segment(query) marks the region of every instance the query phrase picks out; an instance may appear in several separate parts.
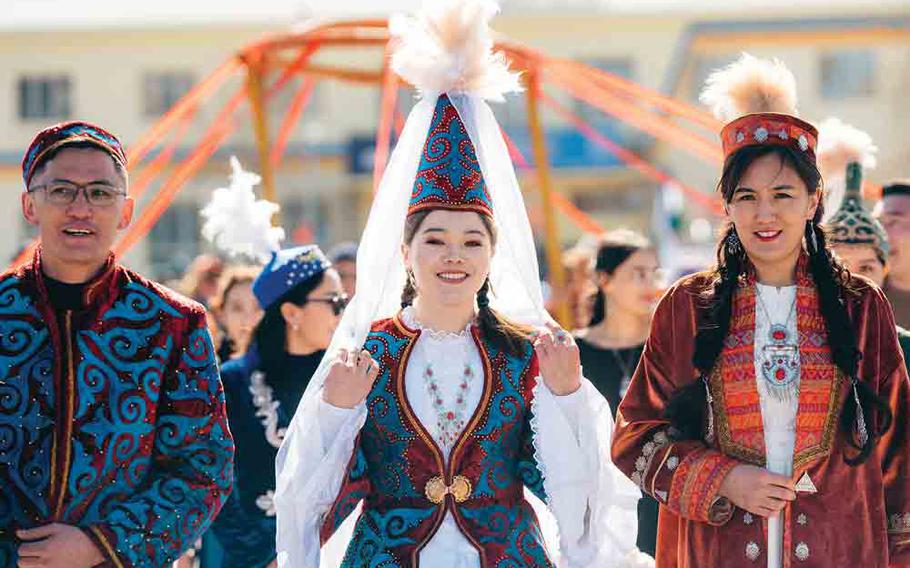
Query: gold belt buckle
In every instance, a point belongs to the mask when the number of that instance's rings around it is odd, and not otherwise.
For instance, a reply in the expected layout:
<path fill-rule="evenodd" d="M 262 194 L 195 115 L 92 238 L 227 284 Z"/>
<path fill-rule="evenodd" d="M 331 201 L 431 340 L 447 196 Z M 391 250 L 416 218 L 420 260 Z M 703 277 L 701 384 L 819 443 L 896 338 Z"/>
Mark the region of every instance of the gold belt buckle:
<path fill-rule="evenodd" d="M 437 505 L 443 503 L 446 495 L 451 494 L 456 502 L 461 503 L 465 501 L 470 497 L 472 490 L 472 484 L 467 478 L 461 475 L 457 475 L 453 477 L 452 485 L 447 486 L 441 476 L 435 476 L 428 481 L 425 487 L 425 495 L 431 502 Z"/>

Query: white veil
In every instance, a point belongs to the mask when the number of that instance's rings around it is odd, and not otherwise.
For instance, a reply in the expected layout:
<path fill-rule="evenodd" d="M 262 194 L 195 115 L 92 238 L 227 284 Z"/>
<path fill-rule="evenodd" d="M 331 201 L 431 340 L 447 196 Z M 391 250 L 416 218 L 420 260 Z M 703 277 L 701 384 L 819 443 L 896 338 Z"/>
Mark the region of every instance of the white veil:
<path fill-rule="evenodd" d="M 405 274 L 401 246 L 406 215 L 423 148 L 440 91 L 421 90 L 421 97 L 410 113 L 376 193 L 357 253 L 357 290 L 341 320 L 326 355 L 308 385 L 277 456 L 275 505 L 277 509 L 279 566 L 302 566 L 297 559 L 312 558 L 312 550 L 319 550 L 317 528 L 310 512 L 302 509 L 315 492 L 337 494 L 341 482 L 319 475 L 312 453 L 310 432 L 318 431 L 316 407 L 328 369 L 329 358 L 338 348 L 360 349 L 374 321 L 394 315 L 399 309 Z M 501 131 L 486 100 L 489 94 L 451 90 L 446 92 L 460 116 L 475 147 L 492 203 L 498 241 L 490 267 L 491 306 L 511 319 L 537 327 L 550 319 L 544 308 L 535 246 L 523 198 Z M 601 520 L 591 526 L 613 526 L 616 534 L 588 535 L 603 540 L 609 557 L 598 557 L 597 566 L 612 566 L 615 558 L 627 556 L 633 550 L 637 525 L 636 505 L 640 492 L 610 462 L 609 453 L 612 418 L 604 400 L 604 413 L 599 415 L 596 440 L 586 440 L 597 448 L 598 462 L 592 483 L 591 516 Z M 347 544 L 353 524 L 350 517 L 325 548 L 333 550 L 332 561 L 324 558 L 325 565 L 334 566 Z M 538 511 L 551 553 L 558 550 L 555 521 L 538 502 Z M 348 460 L 354 448 L 341 448 Z M 433 2 L 464 2 L 468 0 L 429 0 Z"/>

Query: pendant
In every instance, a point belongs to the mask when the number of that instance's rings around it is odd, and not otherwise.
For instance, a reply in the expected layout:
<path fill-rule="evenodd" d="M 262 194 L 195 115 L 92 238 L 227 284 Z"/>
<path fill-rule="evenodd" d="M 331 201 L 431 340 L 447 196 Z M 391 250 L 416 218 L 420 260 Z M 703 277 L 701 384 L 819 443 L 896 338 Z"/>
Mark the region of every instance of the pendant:
<path fill-rule="evenodd" d="M 798 482 L 795 487 L 796 491 L 805 493 L 814 494 L 818 492 L 816 487 L 809 476 L 807 472 L 803 474 L 803 475 Z"/>
<path fill-rule="evenodd" d="M 761 371 L 768 394 L 780 401 L 790 401 L 798 387 L 799 369 L 798 346 L 791 341 L 789 329 L 784 325 L 778 324 L 772 324 L 769 331 L 768 344 L 762 348 L 762 358 Z"/>

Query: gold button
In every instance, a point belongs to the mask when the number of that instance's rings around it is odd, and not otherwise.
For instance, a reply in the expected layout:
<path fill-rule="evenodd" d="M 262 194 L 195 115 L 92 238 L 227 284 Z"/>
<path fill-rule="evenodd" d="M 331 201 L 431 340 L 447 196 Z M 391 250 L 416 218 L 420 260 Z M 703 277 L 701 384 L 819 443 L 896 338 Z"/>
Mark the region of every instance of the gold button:
<path fill-rule="evenodd" d="M 466 477 L 457 474 L 453 479 L 452 485 L 450 486 L 449 490 L 456 502 L 460 503 L 465 501 L 470 497 L 472 490 L 472 485 Z"/>
<path fill-rule="evenodd" d="M 455 475 L 450 486 L 446 486 L 444 479 L 440 476 L 435 476 L 428 481 L 425 487 L 425 494 L 429 501 L 437 505 L 443 503 L 447 494 L 451 494 L 456 502 L 461 503 L 465 501 L 470 497 L 472 490 L 472 484 L 467 478 L 461 475 Z"/>
<path fill-rule="evenodd" d="M 443 502 L 448 491 L 448 489 L 441 476 L 435 476 L 427 482 L 425 489 L 425 494 L 429 501 L 437 505 Z"/>

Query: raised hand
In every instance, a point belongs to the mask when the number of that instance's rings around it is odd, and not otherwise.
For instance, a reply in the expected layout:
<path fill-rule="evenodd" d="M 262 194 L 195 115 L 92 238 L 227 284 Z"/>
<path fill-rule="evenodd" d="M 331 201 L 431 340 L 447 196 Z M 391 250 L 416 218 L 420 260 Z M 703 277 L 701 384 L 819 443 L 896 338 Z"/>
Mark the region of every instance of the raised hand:
<path fill-rule="evenodd" d="M 539 331 L 534 341 L 534 347 L 538 357 L 540 372 L 545 384 L 554 395 L 561 396 L 571 394 L 580 388 L 581 382 L 581 368 L 579 350 L 571 335 L 554 323 L 547 323 L 547 327 Z"/>
<path fill-rule="evenodd" d="M 323 398 L 330 405 L 340 408 L 353 408 L 366 399 L 379 372 L 379 364 L 372 359 L 369 352 L 365 350 L 358 352 L 340 349 L 332 362 L 324 383 Z"/>

